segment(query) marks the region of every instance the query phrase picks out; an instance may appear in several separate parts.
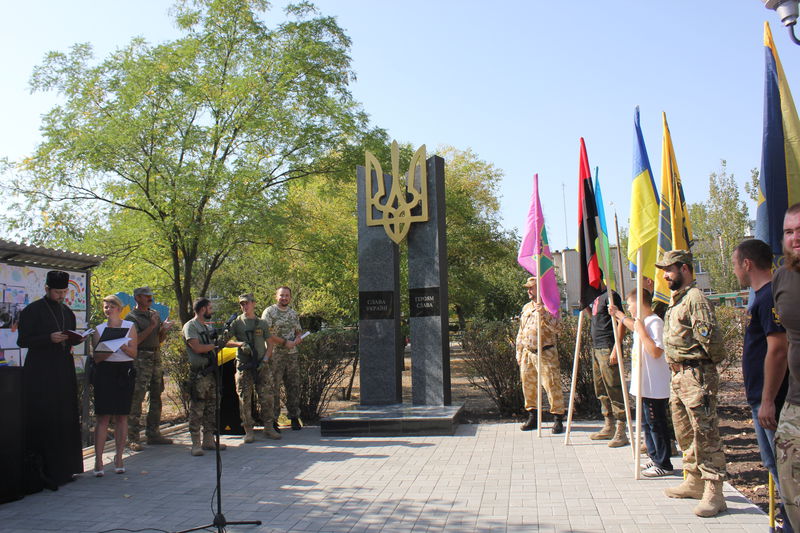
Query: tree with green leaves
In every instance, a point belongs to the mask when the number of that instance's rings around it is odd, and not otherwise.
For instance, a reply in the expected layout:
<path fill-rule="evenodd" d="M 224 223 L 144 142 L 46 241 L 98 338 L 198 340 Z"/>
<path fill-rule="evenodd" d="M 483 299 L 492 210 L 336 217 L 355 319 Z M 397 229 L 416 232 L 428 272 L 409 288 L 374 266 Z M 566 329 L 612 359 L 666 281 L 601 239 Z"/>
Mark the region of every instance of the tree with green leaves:
<path fill-rule="evenodd" d="M 288 184 L 284 200 L 272 211 L 281 221 L 283 247 L 270 246 L 251 250 L 227 264 L 217 281 L 225 285 L 224 293 L 232 294 L 250 287 L 253 279 L 264 280 L 269 288 L 285 282 L 295 289 L 295 306 L 303 315 L 320 317 L 328 322 L 351 324 L 358 320 L 357 233 L 355 165 L 363 163 L 363 152 L 359 161 L 354 161 L 348 176 L 322 175 Z M 463 323 L 472 318 L 504 319 L 517 314 L 527 297 L 521 287 L 527 275 L 516 262 L 518 238 L 500 227 L 497 191 L 502 174 L 497 168 L 481 159 L 471 151 L 445 146 L 435 151 L 445 159 L 446 201 L 449 277 L 449 299 L 451 312 Z M 375 136 L 368 147 L 381 162 L 390 159 L 388 143 Z M 407 264 L 404 242 L 401 254 L 401 294 L 406 295 Z M 401 168 L 406 168 L 413 151 L 408 143 L 401 146 Z M 259 301 L 271 299 L 270 289 L 266 288 Z"/>
<path fill-rule="evenodd" d="M 467 317 L 481 317 L 491 320 L 499 320 L 515 316 L 527 299 L 522 286 L 528 274 L 517 264 L 518 236 L 502 229 L 499 218 L 498 188 L 503 175 L 494 165 L 480 159 L 470 150 L 459 150 L 450 146 L 443 146 L 436 153 L 445 159 L 446 194 L 449 279 L 449 297 L 452 308 L 463 328 Z"/>
<path fill-rule="evenodd" d="M 721 160 L 720 172 L 712 172 L 709 177 L 709 189 L 708 200 L 704 203 L 689 204 L 689 216 L 692 223 L 695 243 L 693 250 L 696 259 L 700 260 L 710 275 L 712 289 L 717 292 L 730 292 L 738 290 L 739 286 L 733 271 L 731 259 L 734 248 L 749 234 L 749 215 L 747 206 L 741 198 L 739 188 L 733 174 L 728 174 L 725 160 Z"/>
<path fill-rule="evenodd" d="M 215 274 L 226 263 L 250 247 L 270 244 L 271 213 L 283 199 L 288 182 L 313 175 L 323 175 L 341 170 L 342 154 L 348 154 L 366 127 L 366 116 L 351 96 L 350 40 L 332 17 L 318 16 L 309 3 L 288 6 L 285 20 L 270 28 L 263 21 L 269 4 L 264 0 L 183 0 L 174 6 L 175 21 L 185 35 L 174 41 L 152 46 L 139 38 L 95 64 L 89 44 L 77 44 L 68 52 L 51 52 L 35 70 L 31 82 L 33 90 L 58 92 L 64 99 L 43 118 L 43 141 L 32 156 L 16 166 L 11 185 L 27 202 L 19 211 L 37 215 L 30 229 L 40 228 L 40 236 L 53 233 L 52 223 L 62 223 L 61 239 L 92 233 L 90 252 L 133 257 L 160 270 L 170 283 L 182 321 L 190 318 L 192 296 L 207 295 Z"/>

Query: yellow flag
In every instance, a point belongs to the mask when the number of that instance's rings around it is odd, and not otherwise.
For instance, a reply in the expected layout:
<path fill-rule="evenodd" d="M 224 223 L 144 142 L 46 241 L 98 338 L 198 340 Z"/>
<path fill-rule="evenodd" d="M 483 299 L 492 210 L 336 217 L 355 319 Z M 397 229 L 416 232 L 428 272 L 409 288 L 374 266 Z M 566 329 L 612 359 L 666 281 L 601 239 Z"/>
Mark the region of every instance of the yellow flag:
<path fill-rule="evenodd" d="M 665 113 L 662 113 L 663 123 L 661 177 L 660 218 L 659 222 L 658 255 L 659 259 L 667 251 L 681 249 L 690 251 L 693 240 L 691 227 L 671 137 Z M 666 303 L 670 302 L 671 292 L 662 275 L 656 275 L 655 284 L 654 299 Z"/>

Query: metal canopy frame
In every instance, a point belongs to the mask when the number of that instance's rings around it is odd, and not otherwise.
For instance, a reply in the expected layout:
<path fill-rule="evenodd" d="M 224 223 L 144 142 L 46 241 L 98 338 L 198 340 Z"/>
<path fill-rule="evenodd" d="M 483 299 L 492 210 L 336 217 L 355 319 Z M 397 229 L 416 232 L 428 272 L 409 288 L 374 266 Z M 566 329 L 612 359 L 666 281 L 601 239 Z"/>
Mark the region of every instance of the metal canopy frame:
<path fill-rule="evenodd" d="M 67 270 L 87 271 L 98 266 L 106 260 L 105 256 L 92 255 L 17 243 L 11 241 L 0 239 L 0 262 L 36 266 L 47 268 L 59 268 Z"/>

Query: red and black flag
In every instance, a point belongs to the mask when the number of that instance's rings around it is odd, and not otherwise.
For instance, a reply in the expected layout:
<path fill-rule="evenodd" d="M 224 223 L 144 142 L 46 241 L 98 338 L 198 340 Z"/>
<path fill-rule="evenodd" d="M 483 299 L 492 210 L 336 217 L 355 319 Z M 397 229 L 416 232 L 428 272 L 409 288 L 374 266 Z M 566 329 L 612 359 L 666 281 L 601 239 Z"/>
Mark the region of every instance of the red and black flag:
<path fill-rule="evenodd" d="M 598 214 L 590 169 L 584 139 L 580 138 L 579 185 L 578 242 L 580 277 L 580 308 L 583 309 L 592 304 L 595 299 L 603 292 L 601 288 L 602 274 L 599 264 L 596 248 L 596 242 L 598 237 L 597 228 L 597 220 Z"/>

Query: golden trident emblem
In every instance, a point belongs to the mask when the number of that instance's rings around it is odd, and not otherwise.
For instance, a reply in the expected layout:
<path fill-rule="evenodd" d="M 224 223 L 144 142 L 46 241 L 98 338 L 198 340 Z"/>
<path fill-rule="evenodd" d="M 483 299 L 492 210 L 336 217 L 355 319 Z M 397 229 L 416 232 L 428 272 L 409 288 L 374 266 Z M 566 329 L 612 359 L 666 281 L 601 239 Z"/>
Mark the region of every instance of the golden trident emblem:
<path fill-rule="evenodd" d="M 406 177 L 406 186 L 403 192 L 399 169 L 399 146 L 394 140 L 391 147 L 392 181 L 391 188 L 387 198 L 381 165 L 375 156 L 367 150 L 366 155 L 366 226 L 383 225 L 389 238 L 397 244 L 401 243 L 408 233 L 411 224 L 415 222 L 425 222 L 429 220 L 427 189 L 426 148 L 423 144 L 415 153 L 411 159 Z M 377 191 L 373 195 L 373 171 L 375 172 Z M 373 208 L 381 214 L 380 218 L 373 218 Z M 420 208 L 414 215 L 411 211 L 418 207 Z"/>

